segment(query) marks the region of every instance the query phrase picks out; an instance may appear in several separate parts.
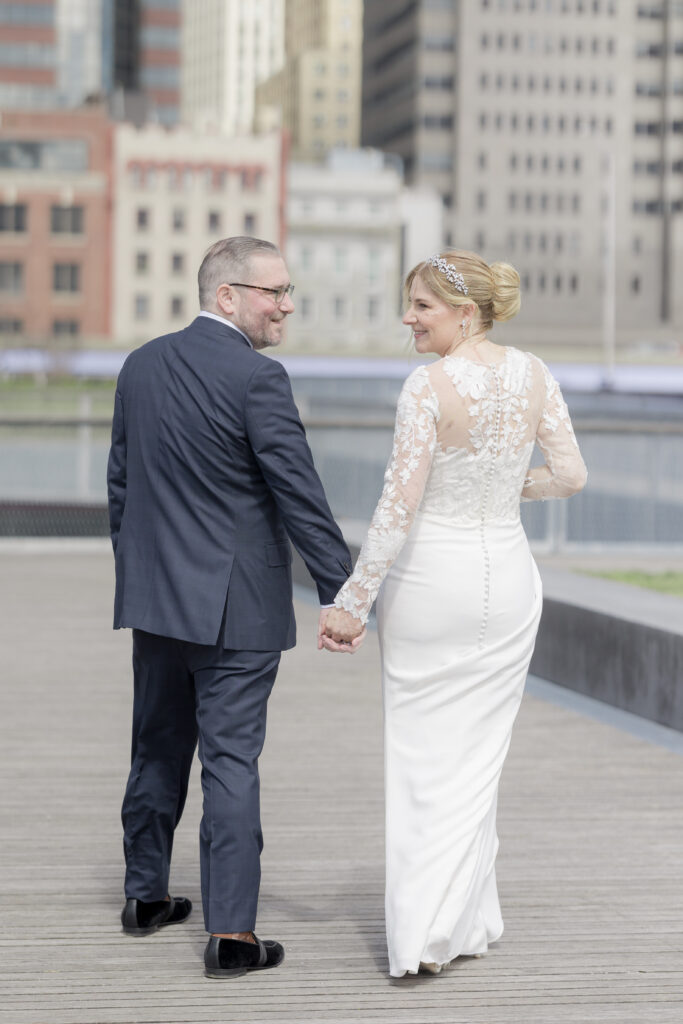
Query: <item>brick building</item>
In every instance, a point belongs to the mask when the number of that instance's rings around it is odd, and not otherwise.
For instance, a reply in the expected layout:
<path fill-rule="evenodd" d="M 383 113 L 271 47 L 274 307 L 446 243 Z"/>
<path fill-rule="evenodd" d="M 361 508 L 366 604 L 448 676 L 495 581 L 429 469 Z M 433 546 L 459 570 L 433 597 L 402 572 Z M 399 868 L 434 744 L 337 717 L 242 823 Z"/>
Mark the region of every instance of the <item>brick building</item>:
<path fill-rule="evenodd" d="M 103 108 L 87 107 L 74 111 L 30 112 L 17 110 L 4 112 L 0 121 L 0 344 L 19 337 L 42 345 L 51 339 L 99 339 L 109 336 L 111 316 L 110 278 L 112 195 L 111 168 L 112 128 Z"/>

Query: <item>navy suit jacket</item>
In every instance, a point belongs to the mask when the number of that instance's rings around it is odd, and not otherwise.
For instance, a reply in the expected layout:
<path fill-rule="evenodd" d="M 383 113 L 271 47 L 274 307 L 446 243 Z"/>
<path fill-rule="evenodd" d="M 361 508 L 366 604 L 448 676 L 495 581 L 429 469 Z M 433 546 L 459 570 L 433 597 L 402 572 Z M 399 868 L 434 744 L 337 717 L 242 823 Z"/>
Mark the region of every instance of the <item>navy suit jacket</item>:
<path fill-rule="evenodd" d="M 329 604 L 352 570 L 350 554 L 329 509 L 294 401 L 287 373 L 279 363 L 253 350 L 238 331 L 209 318 L 200 316 L 184 330 L 151 341 L 127 357 L 117 382 L 108 475 L 110 525 L 116 565 L 115 628 L 129 627 L 200 644 L 218 643 L 224 609 L 223 647 L 241 650 L 285 650 L 295 645 L 289 536 L 311 571 L 322 604 Z"/>

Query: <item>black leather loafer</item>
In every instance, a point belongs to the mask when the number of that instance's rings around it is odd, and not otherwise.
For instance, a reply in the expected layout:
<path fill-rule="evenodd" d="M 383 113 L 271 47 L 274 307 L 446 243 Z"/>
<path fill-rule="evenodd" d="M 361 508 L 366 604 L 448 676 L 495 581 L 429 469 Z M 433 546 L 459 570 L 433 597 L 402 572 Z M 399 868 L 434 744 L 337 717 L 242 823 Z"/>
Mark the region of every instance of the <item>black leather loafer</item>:
<path fill-rule="evenodd" d="M 282 963 L 285 955 L 283 946 L 275 940 L 260 940 L 254 935 L 255 943 L 239 940 L 221 938 L 211 935 L 204 954 L 205 976 L 214 979 L 232 978 L 245 974 L 249 971 L 263 970 L 275 967 Z"/>
<path fill-rule="evenodd" d="M 137 937 L 150 935 L 162 927 L 183 922 L 190 916 L 192 909 L 191 900 L 181 897 L 171 898 L 169 900 L 146 902 L 132 898 L 127 900 L 121 915 L 122 929 L 126 935 Z"/>

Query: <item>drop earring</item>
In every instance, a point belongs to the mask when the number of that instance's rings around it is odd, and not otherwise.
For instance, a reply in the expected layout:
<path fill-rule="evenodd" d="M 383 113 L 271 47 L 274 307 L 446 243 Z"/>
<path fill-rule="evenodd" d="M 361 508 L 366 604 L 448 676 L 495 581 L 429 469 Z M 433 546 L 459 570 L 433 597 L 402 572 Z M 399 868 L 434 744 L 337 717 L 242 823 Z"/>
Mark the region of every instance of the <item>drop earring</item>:
<path fill-rule="evenodd" d="M 467 338 L 469 329 L 469 323 L 463 319 L 461 322 L 461 329 L 463 341 Z"/>

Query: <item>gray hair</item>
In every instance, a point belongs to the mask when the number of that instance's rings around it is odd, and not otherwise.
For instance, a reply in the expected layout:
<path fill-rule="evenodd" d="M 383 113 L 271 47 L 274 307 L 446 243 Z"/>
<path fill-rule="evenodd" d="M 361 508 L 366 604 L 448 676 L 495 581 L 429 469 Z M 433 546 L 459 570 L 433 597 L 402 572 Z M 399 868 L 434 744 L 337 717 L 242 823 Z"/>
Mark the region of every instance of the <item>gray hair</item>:
<path fill-rule="evenodd" d="M 220 240 L 212 245 L 205 254 L 198 273 L 199 301 L 201 309 L 210 309 L 215 306 L 216 291 L 220 284 L 241 280 L 245 277 L 249 277 L 251 260 L 254 255 L 261 254 L 281 256 L 279 249 L 271 242 L 247 236 L 236 236 Z"/>

